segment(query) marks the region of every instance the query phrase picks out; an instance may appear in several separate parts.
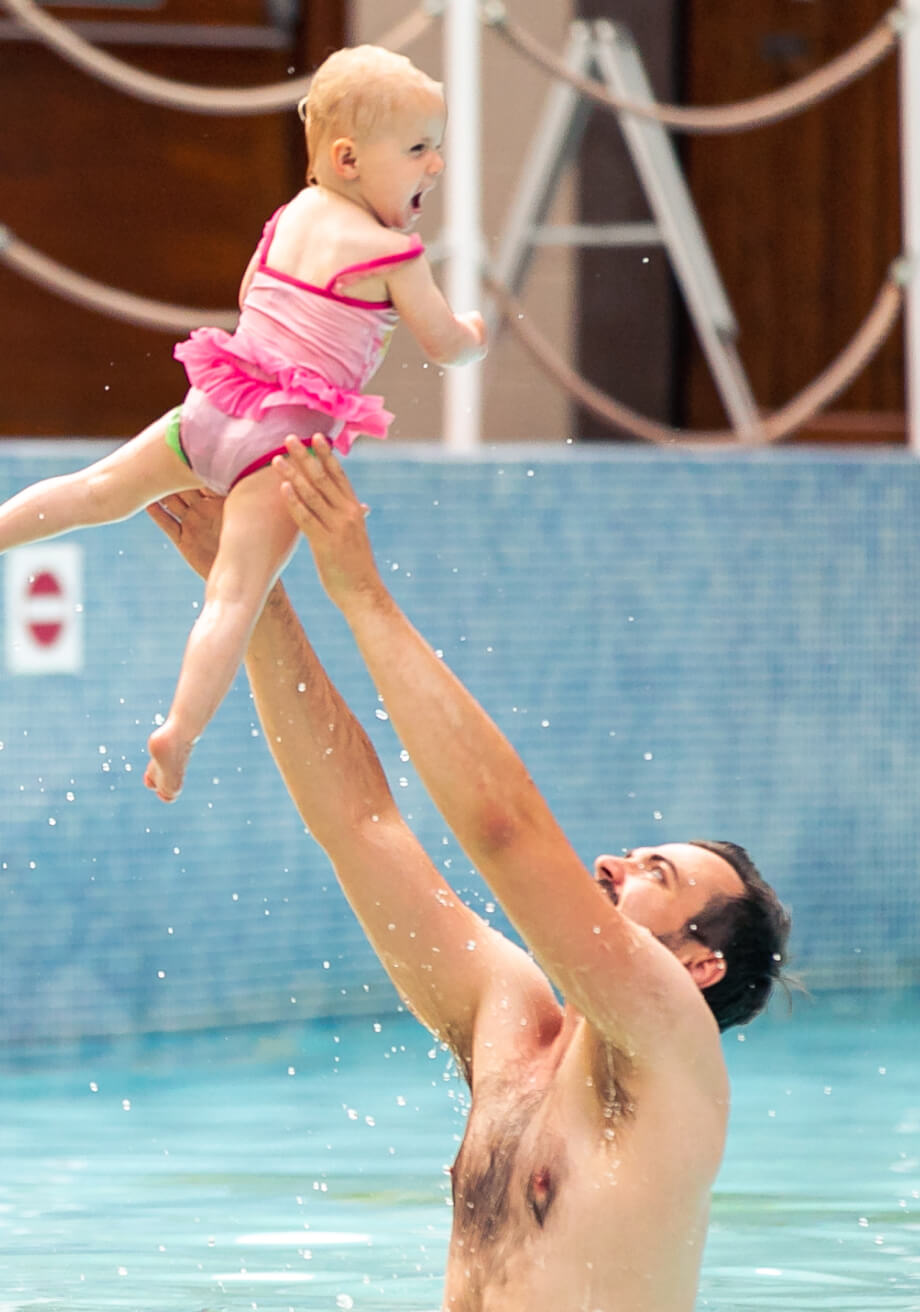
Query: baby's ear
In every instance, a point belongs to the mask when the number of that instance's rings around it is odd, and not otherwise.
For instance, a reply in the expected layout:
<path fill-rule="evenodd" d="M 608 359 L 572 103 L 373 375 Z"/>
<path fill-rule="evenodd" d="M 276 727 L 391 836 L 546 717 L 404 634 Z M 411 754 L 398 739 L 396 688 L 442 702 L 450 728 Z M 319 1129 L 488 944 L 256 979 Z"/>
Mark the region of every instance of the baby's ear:
<path fill-rule="evenodd" d="M 334 171 L 341 177 L 351 180 L 358 176 L 357 155 L 355 144 L 351 138 L 343 137 L 335 139 L 330 148 L 331 161 Z"/>

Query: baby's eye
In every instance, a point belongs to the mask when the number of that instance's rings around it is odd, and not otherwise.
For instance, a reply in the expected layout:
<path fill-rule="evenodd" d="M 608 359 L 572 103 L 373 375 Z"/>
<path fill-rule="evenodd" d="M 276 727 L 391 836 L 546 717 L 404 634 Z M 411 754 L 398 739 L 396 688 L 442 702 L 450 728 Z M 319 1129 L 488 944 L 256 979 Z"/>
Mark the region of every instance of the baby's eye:
<path fill-rule="evenodd" d="M 419 143 L 410 147 L 410 154 L 415 155 L 421 155 L 426 149 L 424 143 Z"/>

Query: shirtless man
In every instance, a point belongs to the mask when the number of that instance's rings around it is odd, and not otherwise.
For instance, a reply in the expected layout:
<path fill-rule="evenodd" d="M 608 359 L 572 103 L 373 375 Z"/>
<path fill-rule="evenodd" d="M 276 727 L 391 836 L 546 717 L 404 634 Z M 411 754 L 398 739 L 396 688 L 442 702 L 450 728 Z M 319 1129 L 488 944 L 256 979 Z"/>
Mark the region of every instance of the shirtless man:
<path fill-rule="evenodd" d="M 347 621 L 400 738 L 443 816 L 532 952 L 533 958 L 487 924 L 454 894 L 400 815 L 372 746 L 316 658 L 280 585 L 275 586 L 252 638 L 246 666 L 267 741 L 303 821 L 331 859 L 342 887 L 401 997 L 422 1023 L 449 1045 L 473 1093 L 465 1136 L 452 1171 L 454 1210 L 443 1306 L 446 1312 L 691 1312 L 695 1299 L 712 1187 L 722 1156 L 730 1096 L 718 1031 L 759 1011 L 779 970 L 789 920 L 740 848 L 682 843 L 597 858 L 592 879 L 560 829 L 509 742 L 403 615 L 380 579 L 365 530 L 364 510 L 322 438 L 311 455 L 294 442 L 279 466 L 289 510 L 309 541 L 321 582 Z M 152 512 L 200 572 L 207 571 L 215 505 L 194 494 L 165 502 L 180 523 Z"/>

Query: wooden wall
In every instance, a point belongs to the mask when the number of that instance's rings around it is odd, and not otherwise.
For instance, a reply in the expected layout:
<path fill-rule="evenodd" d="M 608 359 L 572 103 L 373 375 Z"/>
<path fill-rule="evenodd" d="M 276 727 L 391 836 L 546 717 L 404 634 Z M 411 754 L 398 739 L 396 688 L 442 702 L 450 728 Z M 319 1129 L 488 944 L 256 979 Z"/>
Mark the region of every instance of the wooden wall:
<path fill-rule="evenodd" d="M 234 305 L 239 281 L 266 216 L 303 182 L 303 134 L 295 113 L 238 118 L 192 114 L 146 104 L 100 83 L 35 42 L 11 39 L 0 37 L 0 115 L 4 124 L 0 145 L 0 221 L 27 243 L 88 277 L 144 296 L 192 306 L 227 308 Z M 0 435 L 131 435 L 183 396 L 185 376 L 170 354 L 176 335 L 143 330 L 74 306 L 0 266 Z M 228 86 L 259 85 L 307 70 L 343 40 L 344 3 L 302 4 L 302 13 L 281 49 L 158 46 L 158 25 L 199 24 L 265 29 L 263 0 L 164 0 L 155 10 L 68 7 L 50 11 L 67 20 L 149 24 L 150 44 L 110 45 L 109 52 L 137 66 L 184 82 Z"/>
<path fill-rule="evenodd" d="M 847 342 L 869 309 L 888 267 L 901 248 L 897 59 L 893 58 L 829 101 L 782 124 L 730 136 L 689 139 L 685 157 L 691 186 L 741 326 L 740 348 L 758 401 L 771 409 L 787 400 L 821 371 Z M 687 102 L 717 104 L 770 91 L 806 74 L 854 44 L 890 7 L 889 0 L 743 0 L 687 0 L 683 58 Z M 873 412 L 879 420 L 862 428 L 864 436 L 887 422 L 884 412 L 903 412 L 903 334 L 897 331 L 876 360 L 834 406 L 842 412 Z M 697 347 L 689 344 L 684 377 L 684 417 L 693 427 L 722 423 L 722 410 Z"/>
<path fill-rule="evenodd" d="M 583 248 L 579 257 L 578 294 L 580 372 L 596 384 L 641 413 L 662 422 L 674 422 L 679 323 L 669 262 L 660 246 L 619 248 Z M 629 223 L 649 219 L 649 209 L 615 116 L 600 108 L 591 111 L 582 145 L 579 190 L 582 221 L 594 224 Z M 679 79 L 676 58 L 679 0 L 579 0 L 579 17 L 586 19 L 608 18 L 626 25 L 634 36 L 657 98 L 672 101 L 678 97 Z M 611 429 L 591 412 L 578 413 L 578 432 L 581 437 L 610 438 Z"/>
<path fill-rule="evenodd" d="M 201 116 L 150 106 L 104 86 L 31 41 L 9 40 L 10 21 L 0 20 L 0 177 L 0 221 L 28 243 L 90 277 L 142 295 L 207 308 L 232 306 L 242 271 L 266 215 L 301 184 L 303 139 L 294 113 L 254 117 Z M 743 331 L 739 346 L 759 402 L 768 409 L 782 403 L 823 369 L 859 325 L 900 243 L 897 76 L 892 59 L 847 91 L 785 124 L 725 137 L 685 138 L 682 147 L 691 187 Z M 170 356 L 174 335 L 137 329 L 67 303 L 0 267 L 0 435 L 129 435 L 182 397 L 185 376 Z M 889 8 L 890 0 L 602 0 L 578 0 L 581 16 L 619 18 L 634 27 L 658 94 L 708 104 L 741 99 L 786 84 L 850 46 Z M 725 419 L 660 252 L 585 252 L 574 275 L 560 252 L 551 269 L 554 303 L 567 307 L 570 286 L 577 306 L 582 370 L 614 394 L 661 419 L 706 428 Z M 157 45 L 157 25 L 196 24 L 265 28 L 266 0 L 162 0 L 154 9 L 52 7 L 62 19 L 149 24 L 150 43 L 108 48 L 139 67 L 200 84 L 255 85 L 305 71 L 345 39 L 345 15 L 372 11 L 367 26 L 371 40 L 388 25 L 381 0 L 300 0 L 298 22 L 281 50 Z M 613 118 L 596 110 L 582 152 L 580 193 L 583 217 L 598 221 L 647 217 Z M 839 410 L 899 417 L 903 411 L 903 345 L 897 332 L 875 363 L 837 404 Z M 533 366 L 517 356 L 501 373 L 500 396 L 533 382 Z M 489 123 L 510 140 L 505 83 L 486 105 Z M 582 414 L 573 428 L 580 435 L 611 436 L 604 426 Z M 489 425 L 490 440 L 518 433 L 503 412 Z M 421 437 L 437 435 L 437 398 L 431 415 L 415 424 Z M 527 424 L 529 434 L 557 438 L 560 422 Z M 530 77 L 529 65 L 509 54 L 507 77 Z M 412 406 L 403 403 L 400 436 L 415 436 Z M 487 131 L 491 159 L 514 153 Z M 412 54 L 430 56 L 440 39 L 433 33 Z M 509 182 L 490 203 L 496 214 L 505 212 Z M 524 7 L 519 20 L 536 29 L 536 12 Z M 397 347 L 388 369 L 408 371 Z M 490 61 L 498 60 L 495 40 L 483 43 Z M 490 210 L 487 239 L 499 230 Z"/>

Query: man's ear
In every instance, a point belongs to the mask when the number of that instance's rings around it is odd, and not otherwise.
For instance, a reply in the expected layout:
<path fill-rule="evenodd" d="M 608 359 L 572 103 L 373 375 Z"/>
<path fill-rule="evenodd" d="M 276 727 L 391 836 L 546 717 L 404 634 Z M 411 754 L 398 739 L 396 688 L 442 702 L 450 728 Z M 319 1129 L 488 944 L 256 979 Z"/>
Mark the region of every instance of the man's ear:
<path fill-rule="evenodd" d="M 726 963 L 721 953 L 717 953 L 698 943 L 696 951 L 684 958 L 682 962 L 696 985 L 703 990 L 718 982 L 724 977 L 726 970 Z"/>
<path fill-rule="evenodd" d="M 330 158 L 334 171 L 340 176 L 347 180 L 354 180 L 358 175 L 358 168 L 357 153 L 354 141 L 348 137 L 336 138 L 330 148 Z"/>

